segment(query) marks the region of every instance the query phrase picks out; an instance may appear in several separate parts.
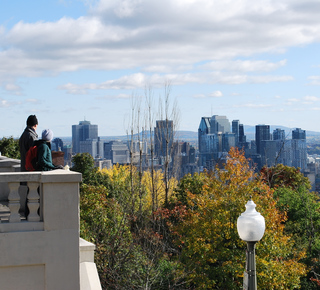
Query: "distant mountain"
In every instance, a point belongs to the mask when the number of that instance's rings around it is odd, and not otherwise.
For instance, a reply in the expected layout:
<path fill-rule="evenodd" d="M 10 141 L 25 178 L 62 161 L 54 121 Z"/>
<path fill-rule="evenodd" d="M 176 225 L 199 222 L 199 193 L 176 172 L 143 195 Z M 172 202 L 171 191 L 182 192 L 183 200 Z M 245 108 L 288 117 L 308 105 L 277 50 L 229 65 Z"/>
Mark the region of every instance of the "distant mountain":
<path fill-rule="evenodd" d="M 198 139 L 198 132 L 190 131 L 177 131 L 176 135 L 176 139 L 183 141 L 189 142 L 193 144 L 197 143 Z M 255 126 L 245 125 L 244 126 L 245 134 L 247 137 L 247 141 L 254 140 L 255 138 Z M 108 142 L 114 140 L 118 140 L 125 141 L 129 140 L 127 135 L 123 135 L 121 136 L 102 136 L 99 138 L 103 141 Z M 270 125 L 270 132 L 272 133 L 275 129 L 279 128 L 286 131 L 285 132 L 285 133 L 288 139 L 291 139 L 291 133 L 293 129 L 291 128 L 279 125 Z M 310 131 L 306 131 L 307 139 L 320 139 L 320 132 Z M 63 141 L 65 143 L 71 143 L 71 137 L 60 137 Z M 150 131 L 144 133 L 147 139 L 149 136 L 149 132 Z"/>
<path fill-rule="evenodd" d="M 296 127 L 295 128 L 291 128 L 279 125 L 270 125 L 270 131 L 271 133 L 276 129 L 278 128 L 284 130 L 285 132 L 286 137 L 289 139 L 291 139 L 292 135 L 292 129 L 293 131 Z M 255 138 L 255 126 L 244 125 L 244 127 L 245 135 L 247 136 L 247 140 L 254 140 Z M 310 131 L 307 130 L 306 133 L 307 138 L 314 137 L 319 138 L 320 136 L 320 132 Z"/>

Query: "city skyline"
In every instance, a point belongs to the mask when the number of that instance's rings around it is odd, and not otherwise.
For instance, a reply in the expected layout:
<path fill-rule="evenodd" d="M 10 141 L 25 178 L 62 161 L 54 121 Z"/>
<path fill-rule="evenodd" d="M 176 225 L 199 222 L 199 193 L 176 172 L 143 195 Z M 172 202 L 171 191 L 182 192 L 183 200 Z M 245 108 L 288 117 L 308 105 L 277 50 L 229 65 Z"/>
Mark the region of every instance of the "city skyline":
<path fill-rule="evenodd" d="M 265 0 L 253 5 L 251 0 L 243 0 L 236 5 L 231 1 L 192 0 L 188 1 L 123 0 L 113 1 L 49 0 L 45 2 L 37 0 L 31 2 L 3 0 L 0 14 L 0 137 L 20 137 L 29 114 L 36 114 L 39 121 L 39 132 L 46 128 L 52 129 L 56 137 L 72 136 L 71 126 L 84 119 L 99 125 L 99 136 L 124 136 L 130 125 L 132 104 L 132 98 L 142 101 L 146 85 L 154 90 L 155 99 L 158 95 L 164 96 L 164 86 L 167 81 L 171 83 L 170 103 L 176 102 L 180 112 L 179 130 L 196 132 L 202 116 L 225 115 L 246 125 L 267 124 L 320 132 L 320 110 L 320 57 L 318 51 L 320 47 L 320 21 L 316 12 L 320 7 L 319 1 L 279 1 Z"/>

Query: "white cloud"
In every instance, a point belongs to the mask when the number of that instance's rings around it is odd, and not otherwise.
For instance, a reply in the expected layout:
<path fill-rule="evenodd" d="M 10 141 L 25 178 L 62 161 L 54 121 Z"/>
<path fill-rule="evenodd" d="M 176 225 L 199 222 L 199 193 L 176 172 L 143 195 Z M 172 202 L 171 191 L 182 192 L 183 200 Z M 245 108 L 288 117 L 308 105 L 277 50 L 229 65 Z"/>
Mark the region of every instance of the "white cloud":
<path fill-rule="evenodd" d="M 258 1 L 240 0 L 236 6 L 232 0 L 218 1 L 201 0 L 177 1 L 165 0 L 161 1 L 151 0 L 102 0 L 92 5 L 93 7 L 86 16 L 75 19 L 65 17 L 55 22 L 42 22 L 31 23 L 19 22 L 6 32 L 1 27 L 0 50 L 0 77 L 10 74 L 14 76 L 26 75 L 34 76 L 48 72 L 74 71 L 83 69 L 96 70 L 132 69 L 138 67 L 154 72 L 166 72 L 166 65 L 168 69 L 188 67 L 207 60 L 213 69 L 219 69 L 246 72 L 274 70 L 286 64 L 285 60 L 275 63 L 264 60 L 248 61 L 244 60 L 230 61 L 230 59 L 247 57 L 268 52 L 283 52 L 287 47 L 308 44 L 320 40 L 320 22 L 316 14 L 307 4 L 302 4 L 298 1 L 280 1 L 266 0 Z M 317 1 L 311 4 L 317 5 Z"/>
<path fill-rule="evenodd" d="M 272 107 L 272 105 L 270 104 L 258 104 L 250 103 L 247 103 L 243 104 L 233 105 L 234 108 L 239 108 L 243 107 L 248 108 L 265 108 Z"/>
<path fill-rule="evenodd" d="M 310 80 L 312 81 L 308 84 L 313 85 L 320 85 L 320 76 L 311 76 L 307 78 Z"/>
<path fill-rule="evenodd" d="M 286 100 L 291 103 L 296 102 L 294 103 L 299 102 L 299 99 L 295 98 L 294 98 L 290 98 Z"/>
<path fill-rule="evenodd" d="M 206 95 L 202 94 L 197 94 L 192 96 L 194 97 L 192 98 L 200 98 L 198 99 L 206 98 Z"/>
<path fill-rule="evenodd" d="M 221 91 L 214 91 L 216 92 L 212 92 L 212 93 L 208 95 L 211 97 L 216 97 L 214 98 L 220 97 L 224 96 L 223 95 Z"/>
<path fill-rule="evenodd" d="M 40 100 L 36 99 L 26 99 L 27 104 L 28 103 L 37 104 L 41 103 Z"/>
<path fill-rule="evenodd" d="M 129 99 L 133 96 L 129 94 L 118 94 L 116 95 L 107 95 L 103 97 L 99 97 L 98 99 Z"/>
<path fill-rule="evenodd" d="M 233 61 L 214 61 L 201 66 L 202 69 L 219 70 L 219 71 L 223 70 L 241 72 L 251 72 L 260 71 L 265 72 L 269 71 L 274 70 L 285 65 L 286 65 L 286 60 L 283 60 L 279 62 L 275 63 L 273 63 L 266 61 L 258 60 L 260 61 L 240 60 L 237 60 Z"/>
<path fill-rule="evenodd" d="M 88 94 L 88 90 L 102 90 L 113 89 L 117 90 L 122 89 L 131 90 L 143 88 L 148 84 L 149 84 L 155 87 L 162 87 L 168 80 L 173 85 L 183 85 L 193 83 L 202 84 L 206 83 L 213 84 L 233 84 L 256 83 L 267 83 L 279 81 L 280 82 L 290 81 L 292 78 L 288 76 L 250 76 L 238 74 L 233 75 L 231 74 L 209 73 L 196 73 L 174 74 L 168 74 L 164 75 L 156 74 L 148 75 L 141 73 L 134 73 L 136 74 L 126 75 L 114 80 L 108 80 L 99 84 L 93 83 L 82 84 L 80 85 L 69 83 L 59 86 L 58 89 L 65 90 L 70 94 L 77 94 L 81 95 Z M 209 95 L 211 97 L 220 97 L 223 95 L 219 90 Z"/>
<path fill-rule="evenodd" d="M 320 98 L 319 97 L 311 96 L 306 96 L 302 98 L 304 99 L 304 100 L 311 103 L 315 102 L 320 100 Z"/>
<path fill-rule="evenodd" d="M 7 100 L 1 99 L 0 97 L 0 106 L 1 108 L 5 108 L 10 106 Z"/>
<path fill-rule="evenodd" d="M 16 95 L 21 95 L 22 90 L 21 86 L 17 85 L 13 83 L 8 83 L 4 85 L 4 90 L 5 90 L 10 93 Z"/>

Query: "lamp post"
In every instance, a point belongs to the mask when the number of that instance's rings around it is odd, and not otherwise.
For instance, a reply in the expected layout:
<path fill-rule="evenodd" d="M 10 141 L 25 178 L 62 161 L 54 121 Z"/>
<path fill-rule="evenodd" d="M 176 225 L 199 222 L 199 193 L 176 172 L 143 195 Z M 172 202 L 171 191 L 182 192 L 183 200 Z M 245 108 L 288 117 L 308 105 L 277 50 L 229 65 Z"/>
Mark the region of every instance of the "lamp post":
<path fill-rule="evenodd" d="M 255 244 L 263 237 L 265 229 L 265 222 L 264 218 L 260 213 L 255 210 L 256 204 L 250 199 L 245 206 L 246 206 L 246 211 L 239 216 L 237 222 L 237 227 L 238 233 L 241 239 L 247 242 L 246 268 L 245 272 L 243 289 L 248 290 L 256 290 L 257 288 L 256 276 L 255 253 Z"/>

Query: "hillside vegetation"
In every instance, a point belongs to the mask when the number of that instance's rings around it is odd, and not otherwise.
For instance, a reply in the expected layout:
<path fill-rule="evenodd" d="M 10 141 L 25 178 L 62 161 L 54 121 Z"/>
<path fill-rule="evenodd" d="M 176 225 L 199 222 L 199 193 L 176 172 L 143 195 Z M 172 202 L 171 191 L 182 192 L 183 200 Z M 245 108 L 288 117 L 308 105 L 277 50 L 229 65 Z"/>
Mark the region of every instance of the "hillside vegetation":
<path fill-rule="evenodd" d="M 81 236 L 97 245 L 96 262 L 102 284 L 104 289 L 241 289 L 246 257 L 246 245 L 237 234 L 236 223 L 238 216 L 245 211 L 245 204 L 251 198 L 257 205 L 257 210 L 265 217 L 266 223 L 265 235 L 257 245 L 257 272 L 259 289 L 317 289 L 318 283 L 320 243 L 319 237 L 320 213 L 316 195 L 309 192 L 310 183 L 296 168 L 281 166 L 265 169 L 260 175 L 256 175 L 241 152 L 231 150 L 224 170 L 217 169 L 213 172 L 185 176 L 180 181 L 170 180 L 169 201 L 165 206 L 163 172 L 140 172 L 138 168 L 131 166 L 115 166 L 109 170 L 94 170 L 92 157 L 87 154 L 78 154 L 74 159 L 76 170 L 83 173 L 83 182 L 81 186 Z"/>

